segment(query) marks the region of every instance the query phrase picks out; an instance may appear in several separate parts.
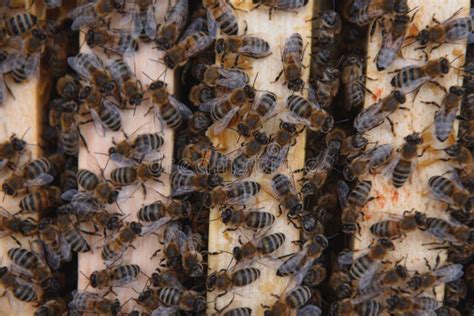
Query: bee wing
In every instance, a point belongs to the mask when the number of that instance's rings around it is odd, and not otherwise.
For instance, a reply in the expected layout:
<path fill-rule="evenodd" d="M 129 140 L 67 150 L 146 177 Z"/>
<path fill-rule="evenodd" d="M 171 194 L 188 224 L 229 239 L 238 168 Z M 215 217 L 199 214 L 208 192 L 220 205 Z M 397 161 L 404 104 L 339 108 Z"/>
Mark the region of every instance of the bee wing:
<path fill-rule="evenodd" d="M 39 64 L 41 55 L 40 53 L 36 53 L 26 58 L 20 58 L 16 59 L 22 64 L 17 66 L 17 68 L 22 68 L 25 75 L 28 76 L 32 74 L 37 68 Z"/>
<path fill-rule="evenodd" d="M 172 196 L 178 196 L 192 192 L 196 190 L 194 187 L 177 183 L 178 185 L 172 186 Z M 188 169 L 181 166 L 177 166 L 174 172 L 172 173 L 171 178 L 171 182 L 173 183 L 177 180 L 172 179 L 181 176 L 188 177 L 193 176 L 196 174 L 195 173 Z"/>
<path fill-rule="evenodd" d="M 179 310 L 178 307 L 170 307 L 160 306 L 160 307 L 156 309 L 152 312 L 151 316 L 164 316 L 173 315 Z"/>
<path fill-rule="evenodd" d="M 454 108 L 449 112 L 445 114 L 444 111 L 436 111 L 435 114 L 434 123 L 435 127 L 435 131 L 437 138 L 441 141 L 445 141 L 448 137 L 452 130 L 453 124 L 457 114 L 457 108 Z"/>
<path fill-rule="evenodd" d="M 149 5 L 149 6 L 146 13 L 146 19 L 144 27 L 145 31 L 145 34 L 152 40 L 156 39 L 157 23 L 155 16 L 154 6 L 153 5 Z"/>
<path fill-rule="evenodd" d="M 60 252 L 63 260 L 69 262 L 71 259 L 71 245 L 68 243 L 63 234 L 60 234 L 59 238 L 60 246 Z"/>
<path fill-rule="evenodd" d="M 218 85 L 231 89 L 235 89 L 243 87 L 248 83 L 248 76 L 243 72 L 236 70 L 232 70 L 220 69 L 219 71 L 220 75 L 224 78 L 216 80 L 217 85 Z"/>
<path fill-rule="evenodd" d="M 121 85 L 123 84 L 122 76 L 121 74 L 121 70 L 118 66 L 119 59 L 115 60 L 111 59 L 108 63 L 108 67 L 107 68 L 114 81 L 115 81 Z M 127 67 L 129 68 L 129 72 L 132 73 L 128 65 L 127 63 Z"/>
<path fill-rule="evenodd" d="M 347 199 L 350 192 L 350 189 L 346 182 L 342 180 L 339 180 L 337 183 L 337 193 L 340 204 L 342 209 L 344 209 L 347 205 Z"/>
<path fill-rule="evenodd" d="M 307 305 L 302 308 L 298 309 L 297 314 L 297 316 L 318 316 L 322 315 L 322 311 L 321 310 L 318 306 L 314 305 Z"/>
<path fill-rule="evenodd" d="M 0 72 L 0 105 L 2 105 L 6 99 L 7 95 L 7 91 L 6 86 L 4 81 L 4 77 L 2 72 Z M 0 168 L 1 170 L 1 166 Z"/>
<path fill-rule="evenodd" d="M 35 178 L 26 182 L 26 186 L 36 186 L 45 185 L 51 183 L 54 179 L 55 178 L 51 175 L 46 173 L 42 173 Z"/>
<path fill-rule="evenodd" d="M 239 109 L 238 107 L 234 107 L 221 119 L 213 124 L 213 131 L 215 135 L 219 135 L 223 132 Z"/>
<path fill-rule="evenodd" d="M 72 201 L 75 195 L 79 193 L 79 191 L 75 189 L 71 189 L 71 190 L 66 191 L 61 195 L 61 199 L 67 201 Z"/>
<path fill-rule="evenodd" d="M 118 164 L 125 166 L 132 166 L 136 165 L 136 161 L 135 161 L 132 159 L 128 158 L 123 155 L 117 153 L 113 153 L 111 154 L 110 155 L 110 159 Z"/>
<path fill-rule="evenodd" d="M 105 137 L 107 127 L 103 121 L 101 120 L 99 115 L 96 111 L 95 109 L 90 109 L 90 113 L 93 120 L 93 121 L 97 135 L 100 137 Z"/>
<path fill-rule="evenodd" d="M 95 7 L 94 9 L 95 4 L 94 2 L 91 2 L 81 5 L 78 4 L 75 9 L 73 9 L 68 13 L 68 17 L 74 20 L 71 26 L 71 30 L 78 31 L 82 26 L 92 22 L 96 17 L 97 16 L 93 15 L 86 16 L 81 13 L 86 12 L 91 12 L 91 13 L 95 12 Z"/>
<path fill-rule="evenodd" d="M 298 267 L 303 259 L 304 261 L 305 259 L 306 251 L 305 249 L 301 251 L 294 254 L 287 259 L 278 267 L 277 272 L 278 273 L 282 267 L 287 267 L 285 268 L 294 267 Z M 300 271 L 295 271 L 296 273 Z"/>
<path fill-rule="evenodd" d="M 170 95 L 168 101 L 169 99 L 170 104 L 184 117 L 188 119 L 192 117 L 193 114 L 191 110 L 183 103 L 177 100 L 177 99 Z"/>
<path fill-rule="evenodd" d="M 210 11 L 208 9 L 207 14 L 207 24 L 209 35 L 214 38 L 217 38 L 218 26 L 217 22 Z"/>
<path fill-rule="evenodd" d="M 0 206 L 0 215 L 1 217 L 10 218 L 13 216 L 9 211 L 2 206 Z"/>
<path fill-rule="evenodd" d="M 197 32 L 202 31 L 206 29 L 206 21 L 202 18 L 197 18 L 188 26 L 179 39 L 179 41 L 181 41 L 185 39 L 187 37 Z"/>
<path fill-rule="evenodd" d="M 311 126 L 311 124 L 309 120 L 302 118 L 293 113 L 289 111 L 287 111 L 282 113 L 281 115 L 281 119 L 286 122 L 293 124 L 298 124 L 296 125 L 302 124 L 309 127 Z"/>
<path fill-rule="evenodd" d="M 43 242 L 43 244 L 46 246 L 44 247 L 46 254 L 46 258 L 49 265 L 53 270 L 57 270 L 60 266 L 61 259 L 61 255 L 60 254 L 55 252 L 51 247 Z"/>
<path fill-rule="evenodd" d="M 202 111 L 206 112 L 210 112 L 217 106 L 218 106 L 223 103 L 228 99 L 228 96 L 226 95 L 223 96 L 211 99 L 201 104 L 200 103 L 199 109 Z"/>
<path fill-rule="evenodd" d="M 141 236 L 156 232 L 162 226 L 171 221 L 171 218 L 169 217 L 163 217 L 158 220 L 154 222 L 143 226 L 141 232 Z"/>
<path fill-rule="evenodd" d="M 357 132 L 362 133 L 372 129 L 382 124 L 385 118 L 388 114 L 381 111 L 382 102 L 380 99 L 379 101 L 362 110 L 356 117 L 354 121 L 353 125 Z"/>
<path fill-rule="evenodd" d="M 439 268 L 432 272 L 434 274 L 439 278 L 436 282 L 436 285 L 452 282 L 462 277 L 464 273 L 463 270 L 463 266 L 460 264 L 450 264 Z"/>
<path fill-rule="evenodd" d="M 205 50 L 214 42 L 214 38 L 210 36 L 206 35 L 207 36 L 200 36 L 196 42 L 192 47 L 188 47 L 188 48 L 185 53 L 185 58 L 187 59 L 193 57 L 193 56 L 198 54 Z"/>
<path fill-rule="evenodd" d="M 381 265 L 381 263 L 377 261 L 370 265 L 370 266 L 367 270 L 361 277 L 359 281 L 359 288 L 365 288 L 370 285 L 371 282 L 375 274 L 379 269 Z"/>
<path fill-rule="evenodd" d="M 138 38 L 140 35 L 143 29 L 144 25 L 143 26 L 142 16 L 138 8 L 133 8 L 130 13 L 131 21 L 131 36 L 134 38 Z"/>
<path fill-rule="evenodd" d="M 406 36 L 399 36 L 398 38 L 394 38 L 392 33 L 388 32 L 383 38 L 382 45 L 376 57 L 376 62 L 378 69 L 383 70 L 390 66 L 397 56 L 400 50 Z"/>
<path fill-rule="evenodd" d="M 313 265 L 314 261 L 315 260 L 307 260 L 307 261 L 298 273 L 296 274 L 294 279 L 295 281 L 296 286 L 298 286 L 302 284 L 303 280 L 307 273 Z"/>

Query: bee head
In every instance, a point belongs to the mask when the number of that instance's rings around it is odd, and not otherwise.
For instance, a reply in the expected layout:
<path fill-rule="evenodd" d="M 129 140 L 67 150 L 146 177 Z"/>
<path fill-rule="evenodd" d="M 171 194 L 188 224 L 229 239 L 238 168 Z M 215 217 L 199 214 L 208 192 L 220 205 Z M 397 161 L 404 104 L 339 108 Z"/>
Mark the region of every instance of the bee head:
<path fill-rule="evenodd" d="M 391 240 L 387 238 L 381 238 L 378 240 L 378 244 L 379 244 L 386 249 L 393 250 L 394 250 L 394 246 Z"/>
<path fill-rule="evenodd" d="M 225 224 L 229 223 L 229 222 L 231 219 L 233 213 L 233 209 L 229 208 L 227 208 L 222 211 L 221 218 L 222 222 Z"/>
<path fill-rule="evenodd" d="M 120 313 L 121 307 L 120 301 L 117 299 L 115 299 L 112 304 L 112 309 L 111 307 L 112 315 L 118 315 Z"/>
<path fill-rule="evenodd" d="M 143 99 L 143 94 L 141 93 L 135 93 L 130 97 L 129 102 L 132 105 L 137 106 L 141 104 Z"/>
<path fill-rule="evenodd" d="M 423 29 L 425 30 L 420 31 L 418 35 L 416 36 L 416 40 L 422 45 L 427 45 L 429 38 L 429 33 L 427 29 Z"/>
<path fill-rule="evenodd" d="M 208 276 L 207 283 L 207 288 L 209 291 L 213 291 L 215 288 L 215 287 L 217 280 L 217 275 L 215 271 Z"/>
<path fill-rule="evenodd" d="M 462 87 L 458 86 L 451 86 L 449 89 L 449 93 L 453 94 L 459 97 L 462 97 L 464 93 L 464 89 Z"/>
<path fill-rule="evenodd" d="M 238 246 L 234 247 L 232 253 L 234 258 L 238 261 L 240 261 L 242 258 L 242 251 L 241 247 L 236 247 Z"/>
<path fill-rule="evenodd" d="M 86 38 L 85 38 L 87 45 L 92 47 L 94 45 L 95 41 L 95 31 L 93 29 L 89 29 L 86 34 Z"/>
<path fill-rule="evenodd" d="M 89 280 L 90 284 L 93 288 L 96 288 L 98 286 L 98 282 L 97 278 L 98 276 L 98 272 L 96 271 L 94 272 L 90 275 L 90 276 Z"/>
<path fill-rule="evenodd" d="M 149 290 L 149 289 L 139 294 L 138 299 L 138 303 L 142 303 L 150 297 L 152 296 L 152 290 Z"/>
<path fill-rule="evenodd" d="M 24 140 L 20 139 L 15 136 L 13 136 L 10 141 L 12 146 L 14 150 L 20 152 L 24 150 L 27 144 Z"/>
<path fill-rule="evenodd" d="M 119 217 L 114 215 L 108 220 L 107 225 L 106 224 L 107 229 L 111 230 L 115 230 L 121 227 L 121 222 L 119 218 Z"/>
<path fill-rule="evenodd" d="M 142 226 L 140 223 L 135 222 L 131 222 L 130 224 L 130 228 L 136 235 L 140 235 L 141 234 Z"/>
<path fill-rule="evenodd" d="M 343 175 L 346 180 L 351 182 L 355 180 L 356 178 L 355 174 L 352 167 L 348 166 L 347 166 L 343 168 Z"/>
<path fill-rule="evenodd" d="M 225 42 L 223 38 L 221 38 L 217 40 L 215 46 L 216 52 L 217 54 L 221 54 L 224 53 L 225 47 Z"/>
<path fill-rule="evenodd" d="M 119 195 L 119 191 L 115 190 L 111 192 L 110 193 L 107 197 L 107 202 L 108 204 L 112 204 L 116 202 Z"/>
<path fill-rule="evenodd" d="M 440 60 L 440 69 L 442 74 L 446 74 L 449 73 L 450 68 L 450 64 L 449 60 L 443 57 Z"/>
<path fill-rule="evenodd" d="M 323 235 L 322 235 L 319 234 L 314 237 L 314 242 L 320 246 L 321 248 L 326 249 L 328 246 L 328 242 L 327 238 Z"/>
<path fill-rule="evenodd" d="M 393 96 L 400 104 L 404 104 L 406 102 L 406 98 L 404 93 L 400 90 L 396 90 L 393 92 Z"/>
<path fill-rule="evenodd" d="M 2 190 L 6 195 L 10 195 L 11 196 L 15 195 L 15 191 L 9 184 L 5 182 L 5 183 L 2 184 Z"/>
<path fill-rule="evenodd" d="M 299 78 L 289 81 L 287 86 L 288 88 L 289 89 L 293 91 L 298 91 L 302 90 L 304 86 L 304 81 L 300 78 Z"/>
<path fill-rule="evenodd" d="M 426 222 L 427 218 L 425 214 L 417 211 L 416 213 L 415 211 L 415 220 L 418 226 L 422 226 L 422 227 L 426 225 Z"/>
<path fill-rule="evenodd" d="M 22 220 L 19 229 L 20 229 L 20 233 L 25 236 L 29 235 L 36 230 L 37 227 L 35 223 L 34 223 L 29 220 Z"/>
<path fill-rule="evenodd" d="M 248 126 L 243 123 L 239 123 L 237 126 L 237 130 L 240 135 L 245 137 L 249 137 L 250 136 L 250 132 Z"/>
<path fill-rule="evenodd" d="M 396 295 L 394 295 L 392 296 L 386 300 L 387 305 L 390 311 L 396 308 L 400 301 L 400 297 Z"/>
<path fill-rule="evenodd" d="M 422 279 L 420 275 L 414 275 L 407 283 L 408 287 L 413 290 L 415 291 L 419 289 L 420 288 L 422 283 Z"/>
<path fill-rule="evenodd" d="M 0 267 L 0 278 L 3 277 L 7 272 L 8 274 L 8 268 L 4 266 L 2 267 Z"/>
<path fill-rule="evenodd" d="M 288 215 L 289 218 L 296 218 L 303 208 L 303 207 L 302 203 L 298 203 L 290 209 Z"/>
<path fill-rule="evenodd" d="M 159 80 L 155 81 L 153 81 L 149 86 L 149 90 L 157 90 L 162 88 L 166 86 L 166 85 L 163 81 Z"/>

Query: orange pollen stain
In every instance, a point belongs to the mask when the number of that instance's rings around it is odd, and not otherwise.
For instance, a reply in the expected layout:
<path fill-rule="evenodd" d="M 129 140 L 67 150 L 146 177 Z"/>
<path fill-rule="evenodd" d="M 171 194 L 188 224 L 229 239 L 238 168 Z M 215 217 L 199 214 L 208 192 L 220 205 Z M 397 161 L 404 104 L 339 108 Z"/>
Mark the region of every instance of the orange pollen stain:
<path fill-rule="evenodd" d="M 373 91 L 374 95 L 372 95 L 372 99 L 375 101 L 377 101 L 381 96 L 383 91 L 382 88 L 377 88 Z"/>
<path fill-rule="evenodd" d="M 393 190 L 392 192 L 391 199 L 392 203 L 397 203 L 398 201 L 399 195 L 398 190 Z"/>

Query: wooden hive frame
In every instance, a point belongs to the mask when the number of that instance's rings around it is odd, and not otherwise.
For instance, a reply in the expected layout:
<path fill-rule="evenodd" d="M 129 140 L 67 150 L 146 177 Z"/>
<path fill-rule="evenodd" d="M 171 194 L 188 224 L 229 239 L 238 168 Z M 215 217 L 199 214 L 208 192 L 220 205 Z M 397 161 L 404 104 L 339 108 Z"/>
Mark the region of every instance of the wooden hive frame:
<path fill-rule="evenodd" d="M 403 215 L 404 211 L 416 210 L 424 213 L 429 217 L 449 218 L 445 211 L 446 205 L 433 199 L 427 192 L 429 191 L 428 180 L 432 175 L 440 175 L 453 168 L 447 162 L 438 162 L 422 167 L 422 162 L 431 158 L 434 153 L 426 152 L 419 160 L 419 167 L 413 173 L 410 179 L 401 188 L 397 189 L 392 185 L 390 177 L 386 177 L 382 174 L 370 175 L 364 178 L 372 181 L 372 196 L 377 198 L 369 202 L 364 210 L 364 219 L 360 220 L 361 234 L 354 241 L 354 249 L 359 250 L 365 249 L 373 241 L 374 237 L 369 230 L 372 224 L 388 218 L 392 215 Z M 386 122 L 367 133 L 369 140 L 381 144 L 390 143 L 395 150 L 404 142 L 403 138 L 413 132 L 421 132 L 433 122 L 436 107 L 422 103 L 422 101 L 434 101 L 441 105 L 444 94 L 443 90 L 429 84 L 422 87 L 413 102 L 414 93 L 408 94 L 404 106 L 410 110 L 398 110 L 389 118 L 393 121 L 395 136 L 391 132 L 390 125 Z M 384 71 L 378 71 L 374 60 L 381 46 L 381 31 L 376 31 L 373 37 L 368 39 L 367 70 L 367 78 L 366 85 L 377 97 L 386 97 L 393 89 L 390 83 L 393 76 L 392 72 L 408 65 L 417 64 L 423 64 L 421 50 L 415 50 L 416 44 L 402 50 L 404 59 L 399 58 L 389 67 Z M 437 241 L 421 231 L 415 231 L 402 240 L 394 241 L 395 251 L 391 252 L 387 259 L 393 262 L 405 257 L 407 268 L 411 271 L 427 271 L 424 258 L 433 266 L 439 253 L 442 265 L 446 259 L 446 252 L 439 250 L 429 250 L 430 246 L 423 246 L 423 244 Z M 415 8 L 410 15 L 417 11 L 413 23 L 407 32 L 411 34 L 432 24 L 433 15 L 440 21 L 446 20 L 457 10 L 462 9 L 458 16 L 469 16 L 470 1 L 464 0 L 445 1 L 441 0 L 424 1 L 408 0 L 409 8 Z M 466 44 L 461 42 L 456 44 L 446 44 L 430 53 L 430 60 L 445 56 L 450 61 L 457 58 L 453 66 L 463 68 Z M 448 89 L 453 85 L 462 85 L 462 74 L 452 68 L 448 75 L 435 80 Z M 371 95 L 366 93 L 365 108 L 372 104 L 377 100 Z M 434 138 L 433 148 L 444 148 L 448 146 L 448 140 L 441 144 Z M 443 301 L 443 286 L 437 290 L 437 299 Z M 453 130 L 457 136 L 457 123 Z"/>
<path fill-rule="evenodd" d="M 239 10 L 234 10 L 239 23 L 239 34 L 243 33 L 245 22 L 248 26 L 247 34 L 260 36 L 270 44 L 272 52 L 268 57 L 251 61 L 251 69 L 245 69 L 251 81 L 258 75 L 255 85 L 256 90 L 269 90 L 277 95 L 278 104 L 275 113 L 285 112 L 285 102 L 287 97 L 293 93 L 284 84 L 284 76 L 277 82 L 273 82 L 283 66 L 281 60 L 281 51 L 286 40 L 294 33 L 300 33 L 306 47 L 303 63 L 304 67 L 302 79 L 308 83 L 311 45 L 311 24 L 308 20 L 312 19 L 314 6 L 319 7 L 318 1 L 309 1 L 306 6 L 293 12 L 289 12 L 274 10 L 270 21 L 268 7 L 262 6 L 255 10 L 251 0 L 233 0 L 229 1 Z M 276 277 L 276 267 L 269 267 L 268 263 L 261 263 L 257 262 L 251 265 L 261 270 L 261 275 L 257 281 L 236 291 L 239 295 L 234 295 L 231 291 L 217 300 L 217 307 L 222 309 L 233 297 L 233 303 L 227 308 L 246 307 L 252 308 L 252 315 L 263 315 L 264 309 L 262 305 L 272 306 L 277 299 L 270 294 L 282 295 L 287 288 L 291 288 L 291 278 Z M 251 233 L 241 230 L 224 232 L 226 226 L 219 220 L 210 221 L 209 232 L 209 253 L 224 251 L 232 253 L 233 247 L 238 246 L 238 237 L 243 234 L 250 239 Z M 286 240 L 280 249 L 272 255 L 277 257 L 295 252 L 299 249 L 292 241 L 300 240 L 299 230 L 289 223 L 285 211 L 274 223 L 267 234 L 282 232 L 286 235 Z M 298 180 L 302 173 L 293 175 L 293 171 L 303 169 L 305 158 L 305 149 L 306 133 L 304 132 L 298 136 L 296 145 L 291 148 L 288 155 L 287 164 L 275 172 L 285 174 L 294 179 L 298 191 L 299 189 Z M 263 188 L 258 195 L 256 203 L 252 208 L 262 208 L 276 216 L 279 214 L 278 206 L 279 202 L 267 192 Z M 236 151 L 243 140 L 237 141 L 239 135 L 234 131 L 226 129 L 222 139 L 214 139 L 215 145 L 224 144 L 226 152 Z M 209 264 L 208 274 L 227 268 L 232 257 L 229 253 L 223 253 L 216 255 L 210 255 L 208 260 Z M 276 131 L 280 123 L 280 118 L 277 114 L 265 124 L 264 129 L 269 136 Z M 261 183 L 270 181 L 272 177 L 261 172 L 254 172 L 248 179 Z M 213 208 L 210 213 L 210 220 L 220 217 L 219 208 Z M 214 302 L 219 292 L 215 291 L 208 293 L 208 302 Z M 215 313 L 214 307 L 210 304 L 208 308 L 208 315 Z"/>

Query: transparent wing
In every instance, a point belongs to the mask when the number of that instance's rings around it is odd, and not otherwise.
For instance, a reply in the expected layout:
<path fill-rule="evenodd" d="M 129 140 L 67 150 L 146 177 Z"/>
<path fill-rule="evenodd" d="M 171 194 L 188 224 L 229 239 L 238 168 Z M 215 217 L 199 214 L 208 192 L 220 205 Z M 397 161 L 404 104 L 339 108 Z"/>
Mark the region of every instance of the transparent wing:
<path fill-rule="evenodd" d="M 59 237 L 60 246 L 60 250 L 61 254 L 63 260 L 69 262 L 71 259 L 71 245 L 66 241 L 65 237 L 61 234 Z"/>
<path fill-rule="evenodd" d="M 234 107 L 222 118 L 218 121 L 213 124 L 213 131 L 215 135 L 220 135 L 225 129 L 227 127 L 234 116 L 238 111 L 239 109 L 238 107 Z"/>
<path fill-rule="evenodd" d="M 343 209 L 347 206 L 347 198 L 350 192 L 350 189 L 346 182 L 342 180 L 339 180 L 337 184 L 337 193 L 340 204 Z"/>
<path fill-rule="evenodd" d="M 72 190 L 64 191 L 66 192 L 62 193 L 61 198 L 62 199 L 66 201 L 72 201 L 75 195 L 79 193 L 79 191 L 75 189 L 70 189 Z"/>
<path fill-rule="evenodd" d="M 179 39 L 179 41 L 181 41 L 185 39 L 187 37 L 197 32 L 205 30 L 206 26 L 206 21 L 202 18 L 197 18 L 188 26 Z"/>
<path fill-rule="evenodd" d="M 179 309 L 176 307 L 170 307 L 160 306 L 160 307 L 156 309 L 152 312 L 151 316 L 166 316 L 175 315 L 175 314 Z"/>
<path fill-rule="evenodd" d="M 112 153 L 111 155 L 110 153 L 110 159 L 120 165 L 123 165 L 132 166 L 136 165 L 136 161 L 135 161 L 120 154 L 116 153 Z"/>
<path fill-rule="evenodd" d="M 105 123 L 101 120 L 99 115 L 96 111 L 95 109 L 90 109 L 90 113 L 93 120 L 93 121 L 97 135 L 100 137 L 104 137 L 105 136 L 107 127 Z"/>
<path fill-rule="evenodd" d="M 59 269 L 61 260 L 61 256 L 60 254 L 55 252 L 49 245 L 45 245 L 46 257 L 48 263 L 50 267 L 54 270 L 55 270 Z"/>
<path fill-rule="evenodd" d="M 171 218 L 169 217 L 163 217 L 158 220 L 152 223 L 143 226 L 141 232 L 141 236 L 156 232 L 158 230 L 164 225 L 170 221 L 171 221 Z"/>
<path fill-rule="evenodd" d="M 376 272 L 378 271 L 381 264 L 380 262 L 374 262 L 369 268 L 361 277 L 359 281 L 359 287 L 364 288 L 365 288 L 369 285 L 373 278 Z"/>
<path fill-rule="evenodd" d="M 228 98 L 228 94 L 217 98 L 214 98 L 205 102 L 201 104 L 200 103 L 199 109 L 202 111 L 207 112 L 211 112 L 213 108 L 214 108 L 225 102 Z"/>
<path fill-rule="evenodd" d="M 375 103 L 364 109 L 357 115 L 354 121 L 354 128 L 360 133 L 370 130 L 382 124 L 384 120 L 388 113 L 381 112 L 382 101 L 377 101 L 379 102 Z"/>
<path fill-rule="evenodd" d="M 143 29 L 142 16 L 138 9 L 136 8 L 130 12 L 131 18 L 131 23 L 132 21 L 131 28 L 131 36 L 134 38 L 138 38 L 140 35 Z"/>
<path fill-rule="evenodd" d="M 185 58 L 190 58 L 206 49 L 213 43 L 214 39 L 213 37 L 207 35 L 205 36 L 200 36 L 193 46 L 188 48 L 185 53 Z"/>
<path fill-rule="evenodd" d="M 308 127 L 312 126 L 311 125 L 311 122 L 307 119 L 302 118 L 298 116 L 292 112 L 287 111 L 282 114 L 281 115 L 281 119 L 286 122 L 293 124 L 298 124 L 296 125 L 302 124 Z"/>
<path fill-rule="evenodd" d="M 146 15 L 146 20 L 144 24 L 145 34 L 153 41 L 156 37 L 157 22 L 155 17 L 155 13 L 153 5 L 150 5 L 147 10 Z"/>
<path fill-rule="evenodd" d="M 318 306 L 314 305 L 307 305 L 297 311 L 297 316 L 318 316 L 322 315 L 322 311 L 321 310 Z"/>
<path fill-rule="evenodd" d="M 26 186 L 36 186 L 45 185 L 51 183 L 54 179 L 55 178 L 51 175 L 46 173 L 42 173 L 35 178 L 26 182 Z"/>
<path fill-rule="evenodd" d="M 441 267 L 432 272 L 434 274 L 439 278 L 436 282 L 437 285 L 440 284 L 448 283 L 456 280 L 462 277 L 464 273 L 463 270 L 463 266 L 460 264 L 452 264 Z"/>
<path fill-rule="evenodd" d="M 172 106 L 184 117 L 188 119 L 193 115 L 192 111 L 183 103 L 177 100 L 177 99 L 170 95 L 169 97 L 169 101 Z"/>

